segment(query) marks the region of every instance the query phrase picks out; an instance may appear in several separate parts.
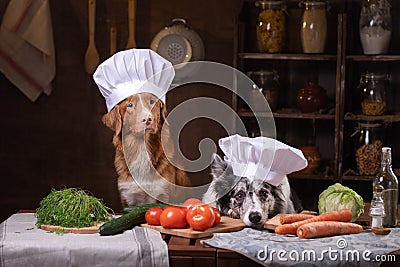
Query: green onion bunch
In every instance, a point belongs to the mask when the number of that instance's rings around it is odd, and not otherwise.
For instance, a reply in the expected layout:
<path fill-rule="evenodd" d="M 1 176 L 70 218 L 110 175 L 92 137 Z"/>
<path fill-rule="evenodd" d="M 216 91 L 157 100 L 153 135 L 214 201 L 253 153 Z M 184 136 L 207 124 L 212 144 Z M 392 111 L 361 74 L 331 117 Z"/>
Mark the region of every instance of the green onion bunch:
<path fill-rule="evenodd" d="M 37 226 L 43 225 L 53 225 L 65 227 L 79 228 L 92 226 L 95 221 L 107 221 L 111 219 L 110 213 L 112 210 L 105 205 L 102 200 L 95 197 L 86 191 L 74 188 L 67 188 L 59 190 L 52 189 L 48 196 L 41 200 L 39 208 L 36 210 L 37 218 Z"/>

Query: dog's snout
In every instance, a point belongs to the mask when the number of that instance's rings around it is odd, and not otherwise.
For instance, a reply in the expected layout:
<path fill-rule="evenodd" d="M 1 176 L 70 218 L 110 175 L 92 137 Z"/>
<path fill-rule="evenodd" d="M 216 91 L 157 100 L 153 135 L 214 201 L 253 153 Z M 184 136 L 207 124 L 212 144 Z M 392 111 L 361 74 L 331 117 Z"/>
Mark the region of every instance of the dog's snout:
<path fill-rule="evenodd" d="M 143 117 L 142 118 L 141 122 L 145 125 L 147 126 L 151 124 L 153 120 L 152 116 L 150 115 L 145 114 L 147 115 Z"/>
<path fill-rule="evenodd" d="M 152 120 L 152 118 L 150 117 L 146 117 L 148 118 L 143 118 L 142 122 L 146 125 L 147 125 L 151 124 Z"/>
<path fill-rule="evenodd" d="M 249 217 L 250 222 L 254 224 L 258 224 L 261 220 L 262 216 L 261 216 L 260 212 L 250 212 Z"/>

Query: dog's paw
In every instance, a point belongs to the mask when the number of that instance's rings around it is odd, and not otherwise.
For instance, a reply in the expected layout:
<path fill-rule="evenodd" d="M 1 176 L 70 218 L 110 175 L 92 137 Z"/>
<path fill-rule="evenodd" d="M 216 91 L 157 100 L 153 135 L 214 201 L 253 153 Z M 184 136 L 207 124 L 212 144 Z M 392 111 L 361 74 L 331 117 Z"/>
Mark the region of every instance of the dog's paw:
<path fill-rule="evenodd" d="M 230 208 L 227 214 L 229 217 L 236 219 L 240 219 L 240 215 L 231 209 Z"/>

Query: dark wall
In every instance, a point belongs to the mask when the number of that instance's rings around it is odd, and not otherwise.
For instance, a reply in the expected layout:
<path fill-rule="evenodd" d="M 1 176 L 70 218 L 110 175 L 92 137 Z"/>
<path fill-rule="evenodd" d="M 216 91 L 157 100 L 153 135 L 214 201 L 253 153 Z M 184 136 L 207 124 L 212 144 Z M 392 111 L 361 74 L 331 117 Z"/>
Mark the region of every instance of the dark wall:
<path fill-rule="evenodd" d="M 0 119 L 2 132 L 0 136 L 0 217 L 1 221 L 20 209 L 35 209 L 43 197 L 48 194 L 51 188 L 59 188 L 64 185 L 68 187 L 77 187 L 89 190 L 96 196 L 104 199 L 107 204 L 118 212 L 120 205 L 113 162 L 113 148 L 111 144 L 112 132 L 101 123 L 101 116 L 106 113 L 105 103 L 90 75 L 84 71 L 83 60 L 88 42 L 87 17 L 87 1 L 77 0 L 66 0 L 62 1 L 50 0 L 57 61 L 57 73 L 53 85 L 53 93 L 49 96 L 42 95 L 34 104 L 29 100 L 0 73 Z M 206 59 L 232 65 L 233 57 L 235 19 L 242 1 L 224 0 L 220 1 L 208 0 L 199 1 L 177 0 L 137 0 L 136 39 L 139 48 L 148 48 L 153 37 L 175 17 L 185 18 L 193 29 L 199 34 L 205 43 Z M 113 0 L 97 0 L 96 29 L 96 44 L 102 61 L 109 57 L 109 26 L 116 25 L 118 32 L 118 51 L 125 47 L 127 36 L 127 1 Z M 215 140 L 224 134 L 224 130 L 209 121 L 199 120 L 197 124 L 193 123 L 184 132 L 180 138 L 183 152 L 189 157 L 196 157 L 198 142 L 202 137 L 210 137 Z M 230 104 L 231 98 L 225 91 L 210 85 L 198 84 L 183 87 L 168 94 L 167 99 L 169 110 L 186 99 L 198 96 L 211 96 Z M 209 180 L 208 170 L 192 175 L 197 182 L 201 183 Z M 9 0 L 0 1 L 0 18 L 2 18 Z"/>

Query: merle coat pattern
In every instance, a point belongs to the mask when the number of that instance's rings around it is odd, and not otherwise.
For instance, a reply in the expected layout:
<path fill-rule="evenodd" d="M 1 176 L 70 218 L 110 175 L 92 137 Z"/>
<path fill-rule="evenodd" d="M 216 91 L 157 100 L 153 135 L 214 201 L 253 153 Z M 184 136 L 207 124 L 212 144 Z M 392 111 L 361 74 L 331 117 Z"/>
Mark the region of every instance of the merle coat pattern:
<path fill-rule="evenodd" d="M 213 162 L 211 166 L 211 173 L 213 177 L 211 184 L 203 198 L 204 203 L 214 203 L 220 210 L 222 215 L 227 215 L 234 218 L 241 218 L 245 224 L 250 227 L 259 228 L 263 226 L 267 219 L 272 217 L 280 213 L 296 213 L 302 211 L 302 206 L 300 201 L 290 187 L 287 177 L 284 178 L 280 185 L 274 186 L 262 180 L 252 179 L 248 177 L 239 177 L 233 174 L 232 167 L 218 156 L 215 153 Z"/>

